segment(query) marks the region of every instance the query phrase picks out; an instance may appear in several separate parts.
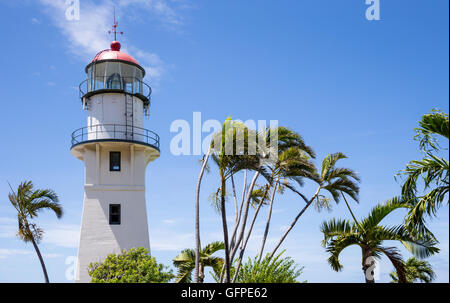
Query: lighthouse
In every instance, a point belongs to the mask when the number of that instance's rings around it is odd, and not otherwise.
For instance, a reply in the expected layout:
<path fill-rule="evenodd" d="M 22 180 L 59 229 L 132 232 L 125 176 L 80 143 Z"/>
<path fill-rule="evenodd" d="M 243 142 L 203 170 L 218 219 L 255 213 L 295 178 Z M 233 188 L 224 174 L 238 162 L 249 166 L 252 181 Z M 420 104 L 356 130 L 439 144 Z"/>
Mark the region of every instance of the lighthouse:
<path fill-rule="evenodd" d="M 160 156 L 159 143 L 159 135 L 144 128 L 144 117 L 149 117 L 151 88 L 143 80 L 146 71 L 133 57 L 121 51 L 121 45 L 117 40 L 117 21 L 113 24 L 114 40 L 108 49 L 99 52 L 85 68 L 86 78 L 80 85 L 80 95 L 83 108 L 87 114 L 87 125 L 72 132 L 71 153 L 84 162 L 85 168 L 84 198 L 75 282 L 90 282 L 88 267 L 91 262 L 102 262 L 110 253 L 119 253 L 124 249 L 139 247 L 150 249 L 145 194 L 145 174 L 147 165 Z"/>

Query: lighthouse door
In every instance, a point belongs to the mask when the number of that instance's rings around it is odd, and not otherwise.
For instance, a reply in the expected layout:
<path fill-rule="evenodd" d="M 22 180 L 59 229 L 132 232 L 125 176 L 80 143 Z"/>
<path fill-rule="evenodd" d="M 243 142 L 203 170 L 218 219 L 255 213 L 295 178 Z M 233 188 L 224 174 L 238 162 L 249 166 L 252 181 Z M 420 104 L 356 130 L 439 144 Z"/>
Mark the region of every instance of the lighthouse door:
<path fill-rule="evenodd" d="M 125 132 L 125 136 L 127 140 L 133 140 L 134 138 L 134 122 L 133 115 L 134 111 L 133 104 L 133 98 L 131 95 L 125 94 L 125 128 L 126 128 Z"/>

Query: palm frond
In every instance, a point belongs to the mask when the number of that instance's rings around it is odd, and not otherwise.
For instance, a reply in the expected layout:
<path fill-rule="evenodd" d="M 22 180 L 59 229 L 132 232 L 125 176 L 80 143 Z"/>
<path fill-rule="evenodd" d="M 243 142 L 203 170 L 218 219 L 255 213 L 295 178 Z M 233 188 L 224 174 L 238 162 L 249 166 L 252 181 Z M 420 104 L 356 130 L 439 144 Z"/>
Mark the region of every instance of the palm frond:
<path fill-rule="evenodd" d="M 394 197 L 394 198 L 387 200 L 383 203 L 376 206 L 372 209 L 367 217 L 361 222 L 364 229 L 370 230 L 375 227 L 388 215 L 393 211 L 400 208 L 405 208 L 409 209 L 411 206 L 402 199 L 402 197 Z"/>
<path fill-rule="evenodd" d="M 29 196 L 30 201 L 29 203 L 28 212 L 31 218 L 35 217 L 39 211 L 47 209 L 51 210 L 55 213 L 58 218 L 61 218 L 63 214 L 63 210 L 61 204 L 59 203 L 59 199 L 57 195 L 54 191 L 47 189 L 42 190 L 38 190 L 34 191 L 30 197 Z"/>
<path fill-rule="evenodd" d="M 433 109 L 430 113 L 423 116 L 419 122 L 420 127 L 415 129 L 416 134 L 414 139 L 419 141 L 420 147 L 423 150 L 427 151 L 434 150 L 438 150 L 440 147 L 438 142 L 435 136 L 441 136 L 445 138 L 449 139 L 449 115 L 441 111 Z"/>
<path fill-rule="evenodd" d="M 340 199 L 341 192 L 345 193 L 358 203 L 359 199 L 359 196 L 358 198 L 359 191 L 359 187 L 357 183 L 345 177 L 340 177 L 342 178 L 336 179 L 330 183 L 327 184 L 322 187 L 323 189 L 328 191 L 336 202 L 339 203 Z"/>
<path fill-rule="evenodd" d="M 404 262 L 397 248 L 393 247 L 379 247 L 376 249 L 384 253 L 389 259 L 393 265 L 396 270 L 397 275 L 399 284 L 400 283 L 406 283 L 406 272 Z"/>
<path fill-rule="evenodd" d="M 434 239 L 430 238 L 421 238 L 415 237 L 408 231 L 404 225 L 398 225 L 400 226 L 388 227 L 378 226 L 371 235 L 371 240 L 379 242 L 383 241 L 392 240 L 400 241 L 405 247 L 409 251 L 416 256 L 420 258 L 425 258 L 439 252 L 439 248 L 436 247 L 437 243 Z"/>
<path fill-rule="evenodd" d="M 223 250 L 224 248 L 224 243 L 221 241 L 215 241 L 217 242 L 213 242 L 205 246 L 202 250 L 201 254 L 206 255 L 211 255 L 218 251 Z"/>
<path fill-rule="evenodd" d="M 337 152 L 339 153 L 330 154 L 325 157 L 322 162 L 321 178 L 322 180 L 326 180 L 327 175 L 329 172 L 330 168 L 334 167 L 334 166 L 338 160 L 348 158 L 343 153 Z"/>
<path fill-rule="evenodd" d="M 321 226 L 320 229 L 324 236 L 322 243 L 323 246 L 326 246 L 329 240 L 335 237 L 344 237 L 352 235 L 355 235 L 356 227 L 354 223 L 349 223 L 351 221 L 332 218 L 332 219 L 328 221 L 324 221 Z"/>
<path fill-rule="evenodd" d="M 341 271 L 343 267 L 339 260 L 339 256 L 342 251 L 346 248 L 350 246 L 356 245 L 360 246 L 361 244 L 359 239 L 356 235 L 351 234 L 342 236 L 335 238 L 328 242 L 326 249 L 327 252 L 330 253 L 330 257 L 328 258 L 328 262 L 334 271 Z"/>

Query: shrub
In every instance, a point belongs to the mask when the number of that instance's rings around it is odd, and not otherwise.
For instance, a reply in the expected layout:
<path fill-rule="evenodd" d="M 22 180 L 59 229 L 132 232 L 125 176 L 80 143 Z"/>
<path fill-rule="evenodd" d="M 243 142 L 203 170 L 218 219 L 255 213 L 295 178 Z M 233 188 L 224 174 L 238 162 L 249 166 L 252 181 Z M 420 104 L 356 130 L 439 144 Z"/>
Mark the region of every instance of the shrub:
<path fill-rule="evenodd" d="M 258 262 L 256 258 L 252 260 L 249 258 L 247 262 L 242 265 L 236 280 L 237 283 L 298 283 L 297 278 L 302 274 L 303 267 L 297 268 L 297 264 L 290 257 L 280 258 L 280 257 L 283 252 L 272 259 L 270 259 L 268 254 L 262 261 Z"/>
<path fill-rule="evenodd" d="M 155 258 L 150 256 L 148 250 L 142 247 L 137 248 L 132 248 L 128 251 L 122 250 L 121 254 L 109 254 L 102 264 L 97 262 L 89 264 L 89 274 L 91 277 L 91 283 L 166 283 L 175 277 L 166 266 L 157 263 Z"/>

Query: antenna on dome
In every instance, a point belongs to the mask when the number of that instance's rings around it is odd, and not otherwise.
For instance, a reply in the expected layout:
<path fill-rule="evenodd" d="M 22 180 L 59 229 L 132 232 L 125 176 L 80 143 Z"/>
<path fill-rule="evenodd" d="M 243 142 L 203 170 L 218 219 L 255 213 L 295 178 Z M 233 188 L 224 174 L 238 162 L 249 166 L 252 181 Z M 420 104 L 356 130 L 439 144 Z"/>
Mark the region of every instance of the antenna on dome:
<path fill-rule="evenodd" d="M 117 41 L 117 34 L 119 34 L 123 35 L 123 32 L 121 31 L 117 31 L 118 26 L 118 22 L 116 21 L 115 6 L 114 8 L 114 23 L 112 27 L 112 30 L 108 31 L 109 34 L 113 33 L 114 35 L 114 41 Z"/>

